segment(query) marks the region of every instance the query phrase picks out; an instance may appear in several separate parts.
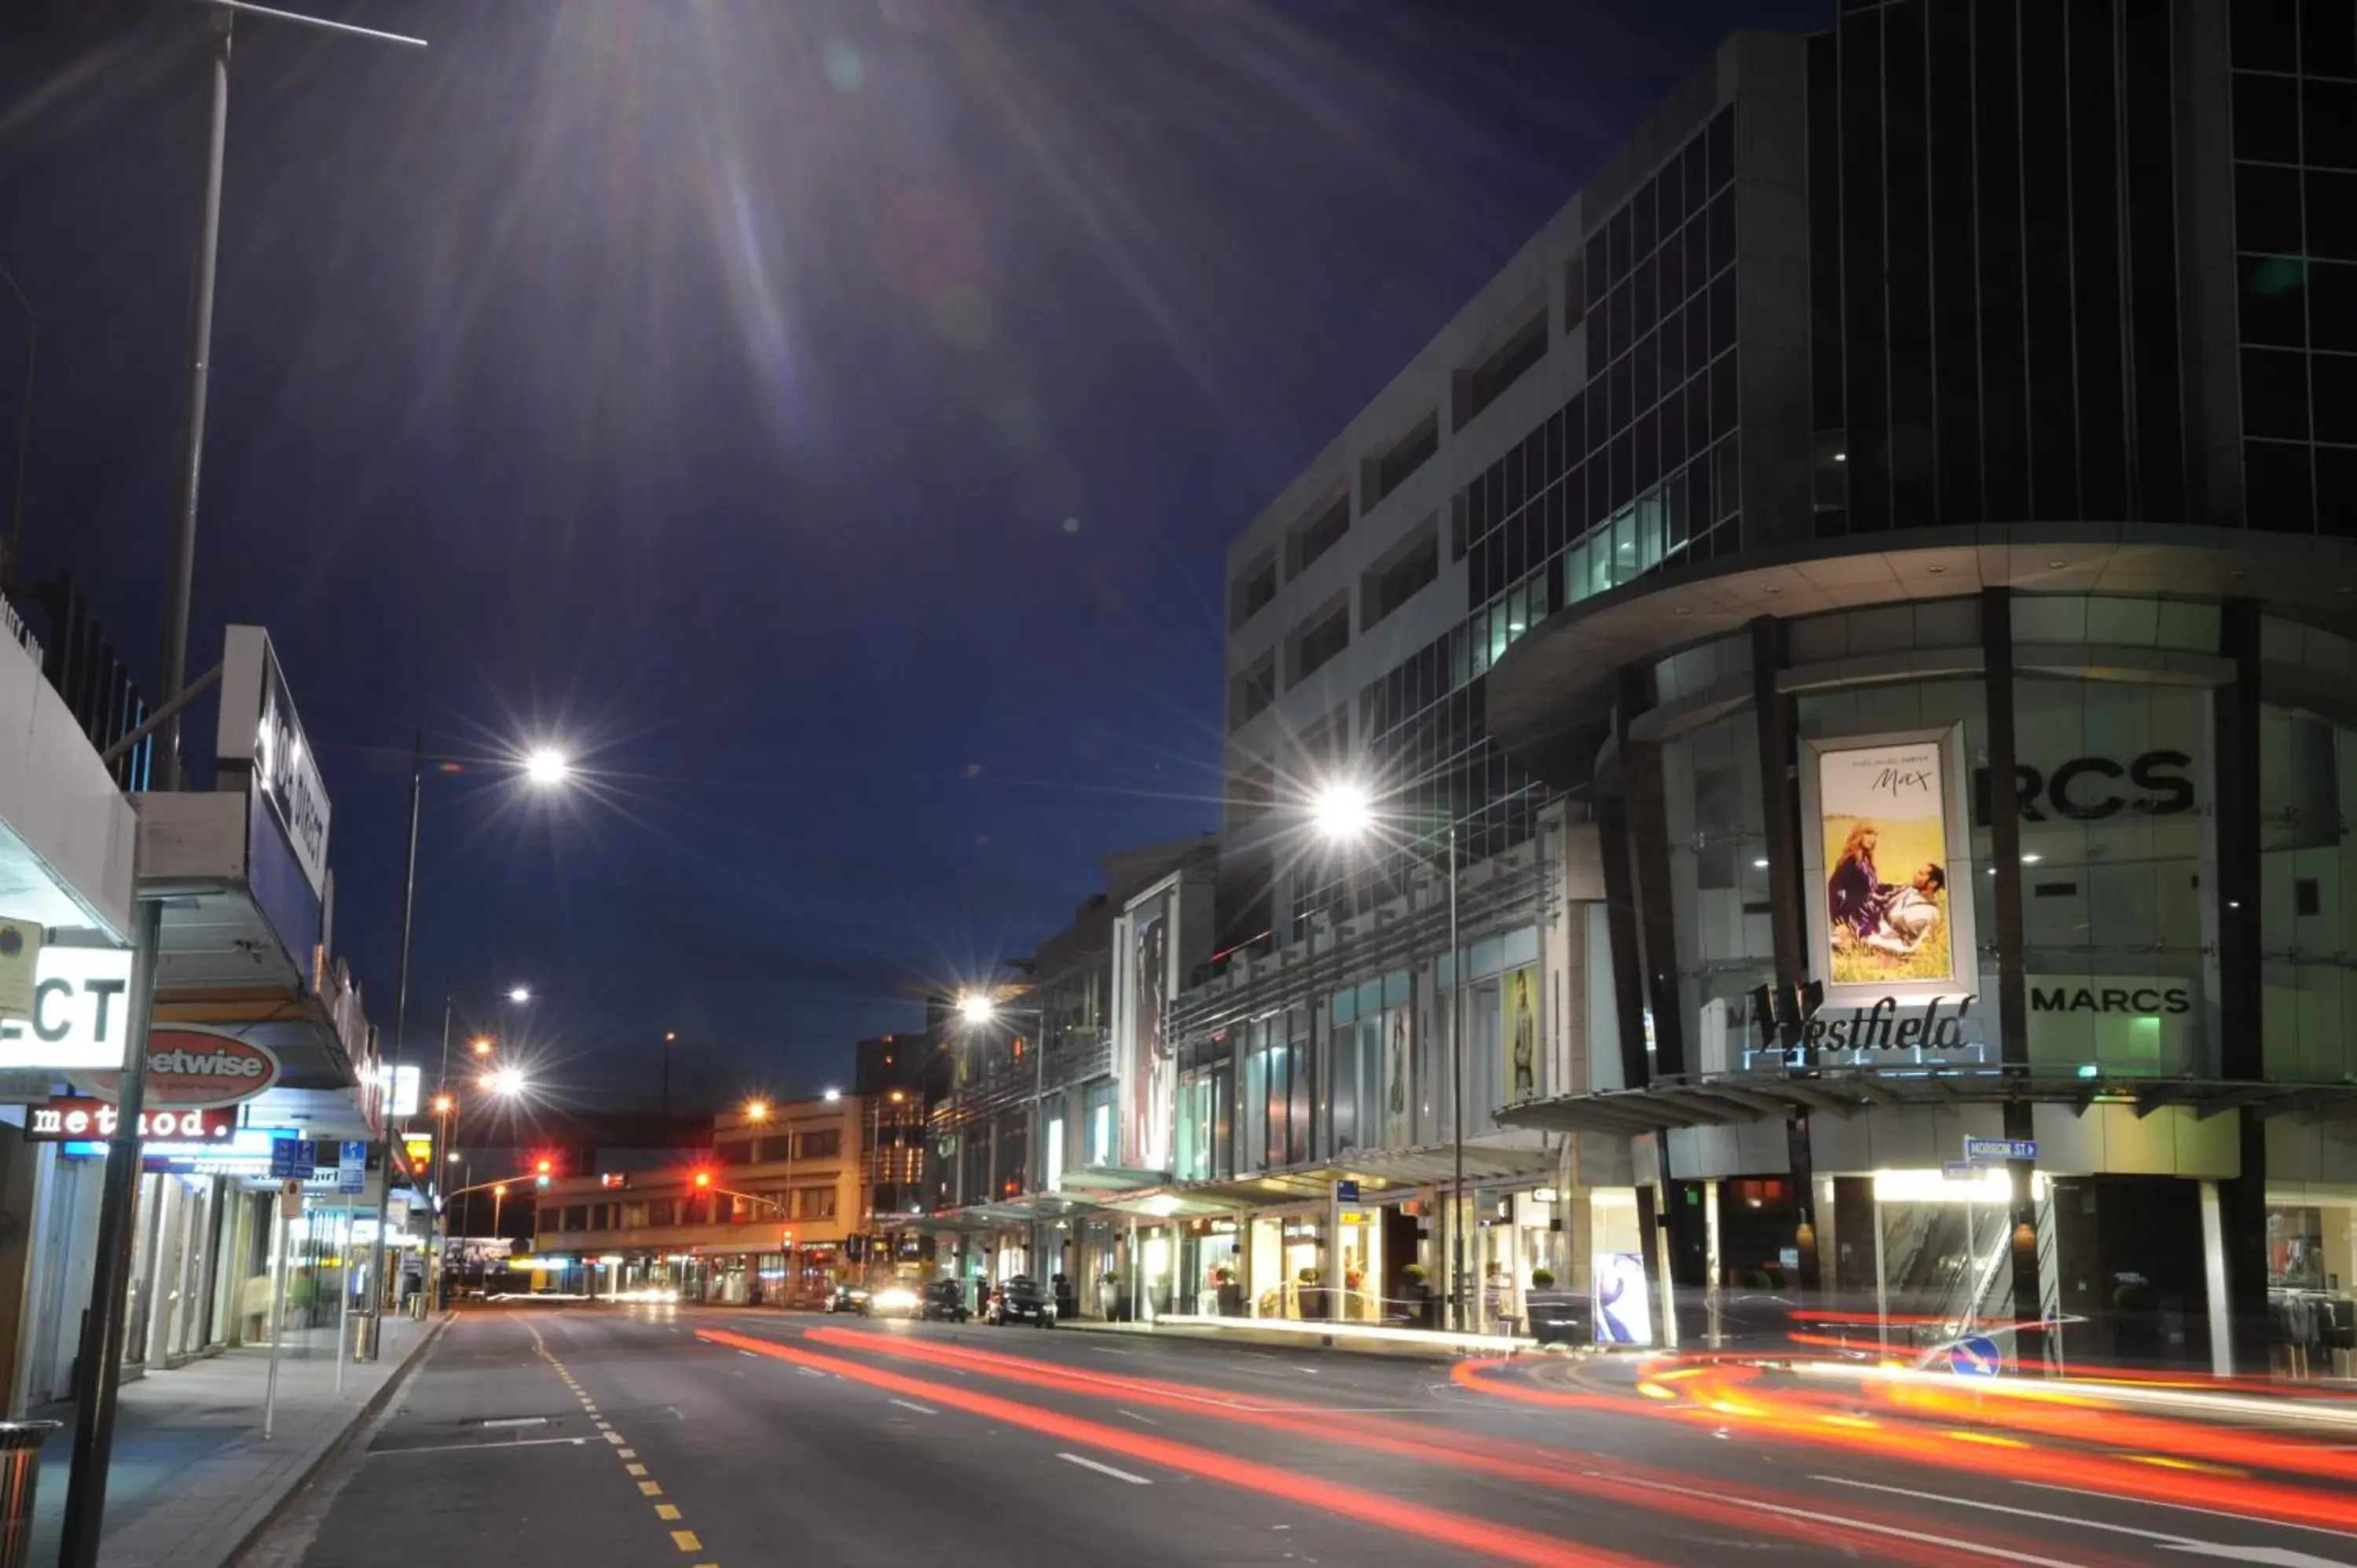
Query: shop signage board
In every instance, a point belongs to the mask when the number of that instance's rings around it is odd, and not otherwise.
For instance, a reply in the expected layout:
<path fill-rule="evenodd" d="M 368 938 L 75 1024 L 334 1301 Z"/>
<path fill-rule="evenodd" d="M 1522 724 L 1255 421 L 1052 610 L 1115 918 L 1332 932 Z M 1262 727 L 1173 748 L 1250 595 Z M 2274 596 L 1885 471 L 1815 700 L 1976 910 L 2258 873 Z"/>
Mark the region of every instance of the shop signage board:
<path fill-rule="evenodd" d="M 197 1026 L 174 1025 L 151 1026 L 145 1090 L 148 1105 L 182 1109 L 232 1106 L 260 1095 L 277 1082 L 282 1068 L 273 1050 L 259 1042 Z M 111 1101 L 118 1098 L 120 1072 L 79 1074 L 95 1094 Z"/>
<path fill-rule="evenodd" d="M 2035 1161 L 2039 1153 L 2036 1140 L 1975 1137 L 1967 1135 L 1964 1140 L 1964 1155 L 1968 1162 L 2002 1163 L 2016 1160 Z"/>
<path fill-rule="evenodd" d="M 315 1148 L 310 1140 L 296 1138 L 273 1139 L 270 1158 L 270 1175 L 274 1177 L 299 1179 L 311 1177 L 316 1172 Z"/>
<path fill-rule="evenodd" d="M 1339 1202 L 1352 1203 L 1360 1201 L 1361 1197 L 1361 1185 L 1358 1180 L 1351 1178 L 1340 1178 L 1336 1184 L 1336 1197 Z"/>
<path fill-rule="evenodd" d="M 115 1106 L 93 1097 L 53 1096 L 46 1105 L 30 1107 L 23 1136 L 30 1143 L 113 1139 L 118 1124 Z M 143 1112 L 140 1118 L 140 1139 L 198 1142 L 230 1139 L 235 1133 L 238 1113 L 232 1108 L 205 1108 L 182 1111 L 167 1108 Z"/>
<path fill-rule="evenodd" d="M 324 783 L 266 632 L 259 627 L 231 626 L 226 630 L 216 755 L 220 760 L 249 768 L 252 789 L 264 802 L 290 844 L 315 897 L 325 897 L 331 811 Z"/>
<path fill-rule="evenodd" d="M 131 955 L 127 949 L 68 948 L 44 943 L 36 960 L 34 993 L 27 1015 L 0 1018 L 0 1069 L 27 1069 L 72 1073 L 86 1069 L 119 1068 L 127 1027 Z"/>

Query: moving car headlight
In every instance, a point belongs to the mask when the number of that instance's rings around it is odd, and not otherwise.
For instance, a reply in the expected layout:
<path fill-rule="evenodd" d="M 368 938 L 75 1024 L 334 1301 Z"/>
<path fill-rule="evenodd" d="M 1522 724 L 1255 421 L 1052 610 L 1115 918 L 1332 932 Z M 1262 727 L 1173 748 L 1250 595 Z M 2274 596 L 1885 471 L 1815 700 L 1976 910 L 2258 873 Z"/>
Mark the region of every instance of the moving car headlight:
<path fill-rule="evenodd" d="M 899 1287 L 890 1287 L 874 1294 L 871 1305 L 877 1307 L 890 1310 L 914 1310 L 919 1304 L 919 1298 L 913 1291 Z"/>

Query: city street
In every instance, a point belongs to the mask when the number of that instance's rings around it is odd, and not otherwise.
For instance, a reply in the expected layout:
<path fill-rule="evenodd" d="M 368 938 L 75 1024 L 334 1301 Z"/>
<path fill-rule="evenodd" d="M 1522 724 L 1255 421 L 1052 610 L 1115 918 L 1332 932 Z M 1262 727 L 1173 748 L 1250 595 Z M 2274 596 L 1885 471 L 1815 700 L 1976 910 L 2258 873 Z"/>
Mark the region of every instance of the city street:
<path fill-rule="evenodd" d="M 2292 1566 L 2357 1562 L 2346 1432 L 2294 1440 L 2257 1426 L 2110 1418 L 2104 1442 L 2069 1431 L 2067 1416 L 1996 1414 L 1969 1423 L 1938 1404 L 1904 1420 L 1820 1405 L 1821 1395 L 1717 1387 L 1697 1404 L 1656 1383 L 1640 1391 L 1635 1361 L 1530 1360 L 1501 1368 L 1160 1340 L 1133 1335 L 867 1321 L 653 1305 L 462 1313 L 395 1400 L 243 1559 L 268 1568 L 405 1568 L 421 1562 L 621 1563 L 1727 1563 L 1730 1552 L 1919 1563 L 2092 1563 L 2221 1559 Z"/>

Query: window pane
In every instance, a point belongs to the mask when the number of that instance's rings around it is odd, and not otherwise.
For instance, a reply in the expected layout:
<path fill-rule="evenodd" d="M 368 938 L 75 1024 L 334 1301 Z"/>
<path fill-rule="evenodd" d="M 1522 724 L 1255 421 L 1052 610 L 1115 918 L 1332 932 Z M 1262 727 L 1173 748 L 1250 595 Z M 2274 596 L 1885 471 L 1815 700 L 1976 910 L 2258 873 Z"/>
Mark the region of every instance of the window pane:
<path fill-rule="evenodd" d="M 2311 166 L 2357 169 L 2357 82 L 2309 81 L 2301 88 L 2305 163 Z"/>
<path fill-rule="evenodd" d="M 2357 445 L 2357 357 L 2331 354 L 2311 355 L 2309 364 L 2312 384 L 2312 404 L 2317 441 Z"/>
<path fill-rule="evenodd" d="M 2302 439 L 2309 435 L 2307 376 L 2303 354 L 2276 349 L 2250 349 L 2242 351 L 2243 399 L 2245 435 Z"/>
<path fill-rule="evenodd" d="M 2232 63 L 2240 68 L 2289 72 L 2296 69 L 2298 57 L 2298 0 L 2235 0 L 2230 8 Z"/>
<path fill-rule="evenodd" d="M 2310 306 L 2312 346 L 2321 349 L 2357 351 L 2357 266 L 2318 262 L 2309 265 L 2307 275 Z"/>
<path fill-rule="evenodd" d="M 2311 172 L 2306 175 L 2308 254 L 2343 261 L 2357 261 L 2357 174 Z"/>
<path fill-rule="evenodd" d="M 2264 441 L 2249 441 L 2244 444 L 2247 521 L 2250 527 L 2306 533 L 2313 529 L 2309 449 L 2305 445 Z"/>
<path fill-rule="evenodd" d="M 2298 254 L 2304 251 L 2300 222 L 2299 177 L 2295 170 L 2240 164 L 2235 168 L 2236 249 L 2246 252 Z"/>
<path fill-rule="evenodd" d="M 2299 162 L 2299 102 L 2294 85 L 2276 78 L 2237 73 L 2233 85 L 2233 156 L 2236 159 L 2290 164 Z"/>
<path fill-rule="evenodd" d="M 2304 344 L 2307 311 L 2306 264 L 2294 258 L 2254 256 L 2238 258 L 2243 275 L 2240 322 L 2241 338 L 2244 343 L 2298 348 Z"/>

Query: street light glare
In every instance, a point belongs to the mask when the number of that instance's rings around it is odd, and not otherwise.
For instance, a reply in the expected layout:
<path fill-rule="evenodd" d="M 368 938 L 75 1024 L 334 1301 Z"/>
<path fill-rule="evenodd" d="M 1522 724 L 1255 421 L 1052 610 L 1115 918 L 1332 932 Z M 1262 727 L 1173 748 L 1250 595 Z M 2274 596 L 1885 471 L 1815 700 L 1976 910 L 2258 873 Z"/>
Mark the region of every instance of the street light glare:
<path fill-rule="evenodd" d="M 522 1093 L 526 1086 L 526 1076 L 521 1069 L 514 1067 L 504 1067 L 486 1075 L 486 1086 L 504 1096 L 513 1096 Z"/>
<path fill-rule="evenodd" d="M 842 1096 L 840 1089 L 829 1088 L 823 1092 L 823 1100 L 829 1102 L 838 1101 Z"/>
<path fill-rule="evenodd" d="M 494 1047 L 494 1041 L 489 1036 L 479 1036 L 471 1040 L 470 1047 L 475 1055 L 483 1056 L 490 1054 Z"/>
<path fill-rule="evenodd" d="M 543 746 L 531 752 L 525 760 L 524 770 L 528 780 L 536 788 L 546 789 L 562 785 L 572 772 L 570 759 L 563 751 Z"/>
<path fill-rule="evenodd" d="M 507 994 L 511 1003 L 522 1004 L 530 1002 L 533 998 L 533 993 L 529 987 L 522 985 L 518 985 L 511 988 Z"/>
<path fill-rule="evenodd" d="M 745 1115 L 748 1120 L 757 1122 L 766 1120 L 769 1114 L 770 1109 L 767 1101 L 759 1099 L 755 1099 L 748 1101 L 745 1110 Z"/>
<path fill-rule="evenodd" d="M 996 1015 L 996 1003 L 986 993 L 966 993 L 961 996 L 958 1004 L 960 1014 L 967 1024 L 978 1025 L 989 1022 Z"/>
<path fill-rule="evenodd" d="M 1312 815 L 1318 833 L 1327 839 L 1340 841 L 1354 840 L 1364 836 L 1373 824 L 1372 804 L 1367 789 L 1355 782 L 1339 781 L 1323 787 L 1312 802 Z"/>

